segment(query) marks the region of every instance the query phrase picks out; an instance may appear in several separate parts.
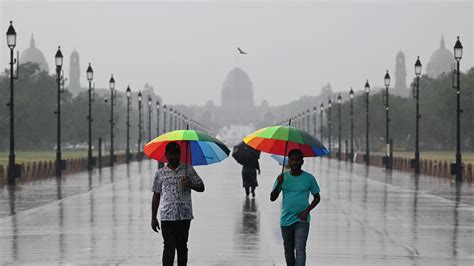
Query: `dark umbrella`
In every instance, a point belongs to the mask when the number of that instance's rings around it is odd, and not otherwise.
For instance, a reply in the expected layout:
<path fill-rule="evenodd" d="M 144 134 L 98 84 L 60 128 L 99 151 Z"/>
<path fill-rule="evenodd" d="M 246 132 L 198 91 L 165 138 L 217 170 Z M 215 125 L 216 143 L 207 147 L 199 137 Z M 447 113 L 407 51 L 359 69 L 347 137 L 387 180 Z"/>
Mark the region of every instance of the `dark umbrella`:
<path fill-rule="evenodd" d="M 234 146 L 233 149 L 232 156 L 239 164 L 244 165 L 254 165 L 256 161 L 260 158 L 260 151 L 258 151 L 245 144 L 244 142 L 240 142 L 240 143 Z"/>

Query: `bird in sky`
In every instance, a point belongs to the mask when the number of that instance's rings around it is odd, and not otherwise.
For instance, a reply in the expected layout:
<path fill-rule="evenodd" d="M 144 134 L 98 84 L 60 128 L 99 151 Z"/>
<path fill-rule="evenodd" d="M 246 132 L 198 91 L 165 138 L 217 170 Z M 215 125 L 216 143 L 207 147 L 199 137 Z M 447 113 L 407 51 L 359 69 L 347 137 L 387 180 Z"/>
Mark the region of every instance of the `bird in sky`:
<path fill-rule="evenodd" d="M 240 54 L 248 54 L 241 49 L 241 48 L 237 47 L 238 50 Z"/>

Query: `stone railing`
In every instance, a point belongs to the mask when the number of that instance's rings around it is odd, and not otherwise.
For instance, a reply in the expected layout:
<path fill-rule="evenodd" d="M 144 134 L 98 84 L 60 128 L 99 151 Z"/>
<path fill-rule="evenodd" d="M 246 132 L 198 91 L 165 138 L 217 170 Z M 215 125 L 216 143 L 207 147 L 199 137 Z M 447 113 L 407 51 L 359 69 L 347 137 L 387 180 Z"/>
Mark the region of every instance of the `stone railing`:
<path fill-rule="evenodd" d="M 21 167 L 21 175 L 16 181 L 17 183 L 21 183 L 44 178 L 55 176 L 55 172 L 56 166 L 55 160 L 47 160 L 43 161 L 36 161 L 24 163 L 20 163 Z M 87 158 L 75 158 L 71 159 L 66 159 L 66 168 L 63 172 L 63 175 L 85 171 L 87 170 Z M 5 166 L 0 165 L 0 186 L 7 184 L 7 170 Z M 106 167 L 110 166 L 110 155 L 105 155 L 101 157 L 101 167 Z M 126 154 L 117 154 L 115 163 L 120 164 L 126 163 Z M 131 153 L 130 156 L 131 156 L 130 161 L 136 161 L 138 154 L 136 153 Z M 97 168 L 98 166 L 98 158 L 94 157 L 96 161 L 94 167 Z M 144 156 L 141 153 L 140 156 Z M 147 157 L 141 157 L 145 159 Z"/>
<path fill-rule="evenodd" d="M 454 177 L 451 174 L 451 163 L 447 161 L 422 159 L 420 161 L 420 173 L 423 175 L 433 176 L 451 179 Z M 413 172 L 413 169 L 411 167 L 410 158 L 402 157 L 393 157 L 392 169 L 396 170 L 409 172 Z M 463 164 L 463 171 L 462 175 L 464 181 L 471 183 L 474 181 L 473 170 L 473 166 L 470 162 L 469 164 Z M 382 155 L 370 155 L 370 166 L 385 167 Z M 356 158 L 355 163 L 365 164 L 365 163 L 363 154 L 359 154 Z M 345 153 L 342 153 L 341 160 L 346 160 L 347 156 Z M 337 158 L 335 154 L 331 154 L 331 158 Z"/>

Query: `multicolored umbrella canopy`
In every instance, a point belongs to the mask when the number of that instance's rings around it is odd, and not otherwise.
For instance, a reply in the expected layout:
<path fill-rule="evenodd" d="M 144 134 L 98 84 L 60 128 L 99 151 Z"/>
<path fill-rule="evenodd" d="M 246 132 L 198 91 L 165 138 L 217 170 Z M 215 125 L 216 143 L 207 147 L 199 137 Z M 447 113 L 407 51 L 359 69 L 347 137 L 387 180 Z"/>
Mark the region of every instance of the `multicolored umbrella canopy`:
<path fill-rule="evenodd" d="M 166 145 L 170 142 L 175 142 L 180 145 L 181 155 L 180 162 L 183 163 L 195 166 L 200 165 L 206 165 L 216 163 L 221 161 L 228 157 L 230 151 L 227 146 L 217 139 L 204 132 L 195 130 L 177 130 L 162 134 L 145 145 L 144 152 L 150 158 L 163 162 L 168 162 L 168 161 L 165 155 L 165 151 Z"/>
<path fill-rule="evenodd" d="M 243 139 L 245 143 L 255 149 L 272 154 L 281 155 L 283 156 L 290 151 L 294 149 L 298 149 L 303 152 L 304 157 L 317 157 L 329 154 L 328 150 L 318 139 L 306 132 L 290 126 L 273 126 L 257 130 Z"/>

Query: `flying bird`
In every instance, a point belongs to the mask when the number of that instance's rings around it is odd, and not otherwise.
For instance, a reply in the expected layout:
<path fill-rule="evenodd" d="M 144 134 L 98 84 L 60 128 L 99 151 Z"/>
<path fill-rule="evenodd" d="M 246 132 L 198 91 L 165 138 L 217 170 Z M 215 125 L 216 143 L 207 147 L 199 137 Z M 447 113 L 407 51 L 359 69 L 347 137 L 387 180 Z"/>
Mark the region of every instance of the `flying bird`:
<path fill-rule="evenodd" d="M 238 47 L 237 48 L 240 54 L 247 54 L 247 53 L 243 51 L 243 50 Z"/>

